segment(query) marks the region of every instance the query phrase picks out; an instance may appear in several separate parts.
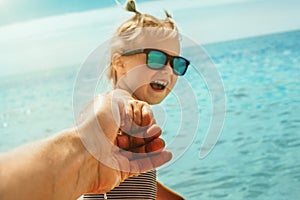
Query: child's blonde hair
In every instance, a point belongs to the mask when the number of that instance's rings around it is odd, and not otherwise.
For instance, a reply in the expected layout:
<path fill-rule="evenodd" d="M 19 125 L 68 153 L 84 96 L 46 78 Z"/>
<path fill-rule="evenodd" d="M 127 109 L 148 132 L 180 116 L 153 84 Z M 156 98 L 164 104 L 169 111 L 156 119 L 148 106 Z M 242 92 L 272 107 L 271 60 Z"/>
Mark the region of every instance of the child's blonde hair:
<path fill-rule="evenodd" d="M 164 19 L 159 19 L 151 15 L 147 14 L 143 14 L 137 11 L 134 0 L 128 0 L 126 6 L 126 10 L 130 12 L 134 12 L 135 16 L 129 19 L 122 24 L 117 30 L 113 38 L 117 38 L 118 43 L 114 40 L 112 40 L 111 49 L 111 57 L 116 53 L 121 53 L 126 50 L 126 46 L 135 39 L 138 34 L 136 32 L 140 31 L 140 29 L 148 27 L 155 28 L 167 29 L 172 31 L 179 32 L 170 14 L 165 10 L 166 18 Z M 111 62 L 108 72 L 108 78 L 113 80 L 113 84 L 116 85 L 117 80 L 116 73 Z"/>

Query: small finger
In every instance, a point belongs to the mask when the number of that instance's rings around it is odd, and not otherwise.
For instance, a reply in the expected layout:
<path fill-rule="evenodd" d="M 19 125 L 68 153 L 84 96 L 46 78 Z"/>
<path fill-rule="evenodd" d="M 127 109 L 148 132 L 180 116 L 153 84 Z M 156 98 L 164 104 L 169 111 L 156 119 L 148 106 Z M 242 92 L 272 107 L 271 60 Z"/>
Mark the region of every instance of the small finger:
<path fill-rule="evenodd" d="M 145 146 L 145 149 L 147 153 L 161 152 L 165 147 L 165 143 L 163 139 L 159 138 L 157 138 L 153 140 Z"/>
<path fill-rule="evenodd" d="M 131 101 L 131 102 L 133 109 L 133 119 L 136 125 L 141 126 L 142 121 L 141 117 L 142 119 L 142 108 L 141 104 L 137 101 Z"/>
<path fill-rule="evenodd" d="M 119 148 L 124 149 L 128 149 L 130 147 L 130 143 L 129 139 L 127 135 L 117 135 L 117 144 Z"/>
<path fill-rule="evenodd" d="M 141 126 L 146 126 L 150 124 L 153 117 L 153 114 L 151 110 L 149 105 L 148 104 L 144 104 L 142 108 L 142 121 Z"/>
<path fill-rule="evenodd" d="M 161 135 L 162 131 L 160 127 L 157 125 L 155 124 L 153 125 L 147 129 L 147 131 L 145 133 L 144 138 L 146 142 L 148 142 L 154 139 L 159 137 Z"/>
<path fill-rule="evenodd" d="M 143 145 L 145 145 L 145 140 L 143 138 L 139 137 L 135 137 L 131 136 L 132 138 L 131 142 L 132 141 L 131 147 L 134 148 L 139 147 Z"/>
<path fill-rule="evenodd" d="M 133 109 L 131 104 L 130 104 L 126 106 L 125 111 L 124 121 L 123 126 L 120 127 L 120 129 L 124 132 L 129 133 L 131 129 L 133 122 L 133 113 L 132 109 Z"/>
<path fill-rule="evenodd" d="M 149 127 L 136 127 L 136 129 L 130 130 L 128 134 L 127 132 L 127 134 L 133 137 L 142 138 L 144 138 L 146 134 L 146 132 Z"/>

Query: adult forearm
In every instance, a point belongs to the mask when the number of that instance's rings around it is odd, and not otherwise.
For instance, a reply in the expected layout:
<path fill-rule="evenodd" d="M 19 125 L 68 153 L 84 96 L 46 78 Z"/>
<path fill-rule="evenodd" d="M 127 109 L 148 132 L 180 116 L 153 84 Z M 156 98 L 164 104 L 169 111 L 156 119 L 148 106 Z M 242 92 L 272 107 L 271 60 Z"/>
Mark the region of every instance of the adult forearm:
<path fill-rule="evenodd" d="M 98 163 L 84 148 L 77 134 L 74 130 L 66 130 L 50 138 L 21 147 L 11 152 L 0 157 L 0 199 L 46 199 L 75 199 L 91 188 L 96 176 Z"/>
<path fill-rule="evenodd" d="M 117 186 L 128 177 L 139 174 L 160 166 L 171 159 L 171 152 L 163 151 L 152 154 L 144 154 L 139 157 L 133 157 L 131 152 L 136 152 L 137 148 L 145 150 L 141 153 L 149 152 L 153 152 L 164 147 L 164 142 L 158 139 L 161 130 L 153 125 L 146 129 L 141 129 L 139 134 L 144 135 L 149 135 L 149 139 L 141 140 L 128 135 L 118 135 L 121 116 L 115 120 L 114 116 L 125 112 L 118 110 L 119 102 L 112 101 L 112 95 L 98 96 L 82 113 L 74 129 L 64 131 L 50 138 L 24 146 L 10 152 L 0 155 L 0 199 L 19 199 L 42 200 L 54 199 L 56 200 L 75 199 L 84 193 L 105 193 Z M 116 145 L 124 146 L 128 151 L 126 155 L 123 151 L 120 152 Z M 126 136 L 127 140 L 119 140 L 122 136 Z M 124 120 L 126 127 L 130 121 Z M 112 102 L 115 103 L 112 107 Z M 87 147 L 88 151 L 84 148 Z"/>

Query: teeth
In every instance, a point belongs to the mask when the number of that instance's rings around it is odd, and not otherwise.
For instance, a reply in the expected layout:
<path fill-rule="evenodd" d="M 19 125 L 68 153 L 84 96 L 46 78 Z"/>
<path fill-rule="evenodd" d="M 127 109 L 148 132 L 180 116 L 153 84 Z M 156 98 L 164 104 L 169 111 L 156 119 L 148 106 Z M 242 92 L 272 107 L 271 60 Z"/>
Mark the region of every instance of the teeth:
<path fill-rule="evenodd" d="M 168 84 L 168 82 L 166 81 L 158 80 L 154 80 L 156 81 L 152 81 L 150 84 L 153 89 L 157 90 L 161 90 L 165 89 Z"/>
<path fill-rule="evenodd" d="M 157 84 L 164 86 L 168 85 L 166 84 L 168 83 L 163 81 L 158 80 L 151 82 Z"/>

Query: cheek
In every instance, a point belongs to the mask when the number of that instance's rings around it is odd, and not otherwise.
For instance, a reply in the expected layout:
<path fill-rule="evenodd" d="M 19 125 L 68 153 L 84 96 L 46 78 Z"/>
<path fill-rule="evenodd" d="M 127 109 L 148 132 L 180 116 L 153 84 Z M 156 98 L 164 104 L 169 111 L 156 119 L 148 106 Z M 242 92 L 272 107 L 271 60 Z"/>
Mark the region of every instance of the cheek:
<path fill-rule="evenodd" d="M 146 58 L 145 55 L 141 54 L 136 54 L 138 55 L 133 55 L 126 58 L 124 62 L 124 67 L 126 71 L 127 72 L 137 67 L 141 67 L 141 66 L 145 65 Z"/>
<path fill-rule="evenodd" d="M 175 85 L 178 79 L 178 76 L 174 75 L 172 77 L 172 90 Z"/>

